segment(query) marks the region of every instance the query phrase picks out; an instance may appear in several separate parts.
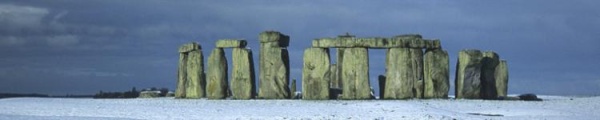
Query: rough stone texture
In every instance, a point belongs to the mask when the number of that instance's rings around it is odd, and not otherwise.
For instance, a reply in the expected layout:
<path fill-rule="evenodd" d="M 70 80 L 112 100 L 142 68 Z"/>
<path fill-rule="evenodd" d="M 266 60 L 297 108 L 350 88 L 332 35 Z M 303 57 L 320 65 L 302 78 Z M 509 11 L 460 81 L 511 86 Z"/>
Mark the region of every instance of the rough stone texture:
<path fill-rule="evenodd" d="M 346 48 L 342 50 L 339 50 L 341 55 L 342 62 L 340 62 L 341 66 L 341 77 L 343 84 L 343 89 L 341 99 L 371 99 L 369 77 L 369 65 L 368 52 L 367 48 Z"/>
<path fill-rule="evenodd" d="M 219 48 L 242 48 L 246 47 L 247 43 L 247 41 L 245 40 L 228 39 L 221 39 L 223 40 L 218 40 L 216 43 L 216 47 Z"/>
<path fill-rule="evenodd" d="M 414 97 L 417 98 L 423 98 L 424 85 L 423 76 L 423 54 L 424 54 L 422 49 L 410 49 L 410 57 L 413 73 L 415 78 L 414 79 L 416 83 L 413 87 Z"/>
<path fill-rule="evenodd" d="M 267 31 L 262 33 L 261 33 L 259 38 L 261 42 L 260 57 L 260 70 L 259 74 L 260 78 L 259 91 L 258 97 L 264 99 L 286 99 L 290 97 L 290 90 L 288 85 L 289 81 L 289 57 L 287 49 L 281 47 L 287 46 L 287 42 L 289 42 L 289 37 L 278 32 L 272 31 Z"/>
<path fill-rule="evenodd" d="M 188 54 L 186 64 L 186 75 L 187 79 L 185 93 L 185 97 L 187 98 L 191 98 L 195 99 L 199 98 L 204 97 L 204 86 L 205 81 L 203 76 L 204 74 L 204 68 L 203 55 L 201 50 L 195 50 L 188 52 Z"/>
<path fill-rule="evenodd" d="M 414 85 L 415 85 L 413 89 L 414 89 L 414 93 L 415 97 L 413 98 L 423 98 L 424 86 L 424 80 L 417 80 Z"/>
<path fill-rule="evenodd" d="M 178 73 L 177 71 L 178 76 L 177 85 L 175 93 L 175 98 L 185 98 L 185 92 L 187 80 L 186 69 L 187 58 L 187 54 L 185 53 L 180 53 L 178 69 Z"/>
<path fill-rule="evenodd" d="M 435 49 L 431 50 L 427 50 L 425 54 L 424 61 L 424 88 L 425 86 L 424 93 L 424 98 L 447 98 L 449 90 L 450 85 L 449 80 L 449 59 L 448 54 L 446 51 L 439 49 Z"/>
<path fill-rule="evenodd" d="M 497 96 L 500 97 L 506 97 L 507 95 L 507 88 L 509 74 L 508 73 L 507 62 L 504 60 L 500 60 L 500 62 L 498 66 L 496 67 L 495 74 Z"/>
<path fill-rule="evenodd" d="M 227 87 L 227 74 L 228 70 L 227 62 L 225 56 L 224 50 L 221 48 L 215 48 L 209 57 L 208 61 L 207 82 L 208 82 L 207 87 L 207 91 L 206 89 L 208 99 L 223 99 L 227 97 L 228 90 Z"/>
<path fill-rule="evenodd" d="M 266 31 L 259 34 L 259 40 L 262 46 L 263 43 L 275 43 L 273 44 L 268 44 L 269 46 L 276 47 L 288 47 L 289 43 L 289 36 L 288 36 L 276 31 Z"/>
<path fill-rule="evenodd" d="M 481 73 L 481 66 L 482 66 L 481 62 L 483 57 L 481 51 L 472 49 L 468 50 L 461 50 L 459 53 L 456 71 L 455 83 L 456 87 L 455 91 L 456 95 L 456 98 L 477 99 L 481 98 L 480 95 L 481 83 L 480 79 Z"/>
<path fill-rule="evenodd" d="M 480 77 L 481 83 L 481 98 L 486 99 L 495 99 L 499 96 L 497 96 L 496 85 L 496 77 L 495 72 L 496 74 L 496 68 L 500 62 L 498 54 L 492 51 L 487 51 L 482 53 L 483 59 L 482 57 L 481 79 Z"/>
<path fill-rule="evenodd" d="M 412 68 L 416 66 L 413 64 L 413 60 L 410 48 L 392 48 L 387 50 L 386 65 L 387 69 L 386 74 L 386 82 L 384 95 L 384 99 L 407 99 L 411 98 L 415 96 L 414 86 L 416 81 L 418 80 L 416 74 L 414 73 L 416 68 Z"/>
<path fill-rule="evenodd" d="M 341 38 L 339 37 L 337 38 L 322 38 L 313 40 L 312 47 L 325 48 L 350 48 L 361 47 L 375 49 L 401 48 L 410 48 L 421 49 L 425 48 L 429 49 L 433 49 L 442 48 L 439 44 L 439 40 L 425 40 L 420 38 L 412 37 L 405 37 L 383 38 L 378 37 L 372 38 L 363 38 L 345 37 Z"/>
<path fill-rule="evenodd" d="M 198 43 L 192 42 L 193 43 L 188 43 L 183 45 L 179 48 L 179 52 L 182 53 L 189 52 L 189 51 L 201 49 L 201 47 Z"/>
<path fill-rule="evenodd" d="M 328 49 L 322 48 L 309 48 L 304 51 L 304 58 L 302 83 L 303 99 L 316 100 L 322 100 L 329 99 L 330 74 L 330 61 Z"/>
<path fill-rule="evenodd" d="M 382 75 L 380 75 L 378 76 L 379 90 L 380 93 L 379 98 L 382 99 L 383 99 L 385 94 L 385 87 L 386 81 L 385 83 L 386 79 L 386 76 Z"/>
<path fill-rule="evenodd" d="M 143 91 L 139 94 L 138 98 L 153 98 L 160 97 L 160 91 Z"/>
<path fill-rule="evenodd" d="M 341 83 L 342 83 L 340 79 L 338 79 L 339 75 L 338 74 L 338 69 L 337 64 L 332 64 L 330 68 L 330 75 L 331 73 L 330 78 L 331 82 L 330 83 L 330 88 L 341 88 Z"/>
<path fill-rule="evenodd" d="M 233 63 L 231 79 L 231 84 L 232 99 L 250 99 L 254 97 L 256 92 L 255 91 L 255 76 L 253 59 L 252 58 L 252 54 L 251 50 L 243 48 L 233 48 L 232 53 L 233 58 L 232 59 L 232 65 Z"/>
<path fill-rule="evenodd" d="M 289 92 L 293 95 L 290 95 L 290 98 L 293 99 L 297 98 L 296 91 L 297 93 L 297 89 L 295 88 L 297 88 L 296 79 L 293 79 L 291 82 L 290 87 L 291 91 L 290 89 L 291 92 Z"/>

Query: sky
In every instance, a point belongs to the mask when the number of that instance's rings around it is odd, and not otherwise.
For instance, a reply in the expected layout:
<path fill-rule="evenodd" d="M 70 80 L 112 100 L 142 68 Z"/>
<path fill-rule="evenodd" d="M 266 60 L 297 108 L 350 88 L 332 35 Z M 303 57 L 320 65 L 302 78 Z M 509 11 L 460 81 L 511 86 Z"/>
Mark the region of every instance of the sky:
<path fill-rule="evenodd" d="M 270 0 L 236 1 L 227 0 L 217 1 L 204 0 L 192 1 L 133 0 L 53 0 L 49 1 L 35 0 L 2 0 L 0 4 L 0 92 L 23 93 L 39 93 L 55 95 L 76 94 L 92 94 L 101 91 L 124 91 L 133 88 L 165 87 L 174 90 L 177 76 L 178 47 L 183 44 L 196 41 L 201 45 L 206 58 L 215 45 L 215 41 L 221 39 L 236 38 L 247 39 L 254 53 L 255 66 L 258 66 L 259 41 L 258 33 L 268 30 L 275 30 L 290 36 L 290 46 L 291 78 L 299 80 L 298 88 L 301 88 L 303 51 L 311 46 L 311 41 L 316 38 L 331 37 L 347 33 L 360 37 L 391 37 L 395 35 L 417 33 L 428 39 L 440 39 L 444 49 L 448 51 L 450 58 L 450 81 L 453 86 L 455 68 L 458 52 L 463 49 L 479 49 L 483 51 L 495 51 L 504 59 L 508 61 L 509 73 L 509 94 L 532 93 L 552 95 L 600 95 L 600 7 L 600 1 L 588 0 L 527 0 L 480 1 L 476 0 L 442 1 L 428 0 L 415 1 L 401 0 L 395 1 L 333 0 L 320 2 L 308 1 L 282 1 Z M 377 88 L 377 75 L 384 74 L 385 66 L 385 50 L 369 50 L 371 87 Z M 228 62 L 231 62 L 231 50 L 226 50 Z"/>

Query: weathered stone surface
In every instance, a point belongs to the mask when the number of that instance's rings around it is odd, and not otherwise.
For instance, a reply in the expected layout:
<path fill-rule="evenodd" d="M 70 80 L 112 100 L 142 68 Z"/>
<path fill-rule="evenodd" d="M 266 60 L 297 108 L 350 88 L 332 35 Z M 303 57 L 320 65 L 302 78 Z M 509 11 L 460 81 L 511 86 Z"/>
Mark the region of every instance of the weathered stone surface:
<path fill-rule="evenodd" d="M 303 73 L 302 83 L 303 99 L 316 100 L 320 100 L 329 99 L 330 74 L 330 61 L 328 49 L 324 48 L 309 48 L 304 51 L 304 59 L 303 70 L 302 75 Z"/>
<path fill-rule="evenodd" d="M 208 59 L 207 84 L 207 88 L 206 90 L 208 99 L 223 99 L 227 97 L 228 88 L 227 87 L 227 75 L 228 69 L 224 51 L 222 48 L 215 48 L 212 52 Z"/>
<path fill-rule="evenodd" d="M 417 80 L 414 85 L 415 85 L 413 89 L 414 89 L 414 96 L 415 94 L 414 98 L 423 98 L 424 90 L 424 80 Z"/>
<path fill-rule="evenodd" d="M 330 88 L 341 88 L 341 83 L 342 83 L 340 79 L 338 79 L 338 69 L 337 64 L 331 64 L 330 71 L 330 75 L 331 73 L 330 78 L 331 82 L 330 83 Z"/>
<path fill-rule="evenodd" d="M 261 33 L 260 32 L 259 38 L 259 42 L 260 40 L 261 44 L 268 43 L 275 43 L 273 44 L 267 44 L 267 45 L 275 47 L 287 47 L 289 44 L 289 36 L 288 36 L 276 31 L 266 31 Z"/>
<path fill-rule="evenodd" d="M 415 78 L 414 79 L 416 83 L 413 87 L 414 94 L 414 98 L 423 98 L 424 85 L 423 76 L 423 54 L 424 54 L 422 49 L 410 49 L 410 57 L 413 73 Z"/>
<path fill-rule="evenodd" d="M 472 49 L 468 50 L 461 50 L 459 53 L 455 80 L 456 90 L 455 88 L 456 98 L 478 99 L 482 97 L 480 97 L 481 82 L 480 80 L 481 76 L 481 66 L 482 66 L 481 62 L 483 57 L 481 51 Z"/>
<path fill-rule="evenodd" d="M 487 51 L 482 53 L 483 58 L 482 59 L 482 63 L 481 82 L 481 98 L 486 99 L 495 99 L 499 96 L 497 96 L 496 81 L 496 77 L 495 72 L 496 74 L 496 68 L 500 62 L 498 54 L 492 51 Z"/>
<path fill-rule="evenodd" d="M 504 60 L 500 60 L 500 62 L 498 66 L 496 67 L 495 74 L 497 96 L 500 97 L 506 97 L 507 95 L 507 88 L 509 74 L 508 73 L 507 62 Z"/>
<path fill-rule="evenodd" d="M 287 49 L 281 47 L 286 45 L 282 45 L 283 43 L 287 44 L 289 41 L 289 37 L 282 34 L 278 32 L 272 31 L 267 31 L 260 34 L 261 47 L 260 52 L 260 59 L 259 63 L 260 67 L 259 78 L 260 76 L 259 92 L 258 97 L 264 99 L 286 99 L 290 97 L 290 90 L 288 85 L 289 81 L 289 57 Z"/>
<path fill-rule="evenodd" d="M 296 94 L 297 90 L 296 87 L 297 89 L 296 79 L 294 79 L 291 81 L 290 88 L 291 89 L 290 92 L 292 95 L 290 95 L 291 100 L 292 99 L 296 99 L 298 95 Z"/>
<path fill-rule="evenodd" d="M 379 98 L 382 99 L 384 98 L 385 92 L 386 76 L 382 75 L 380 75 L 378 76 L 379 90 L 379 94 L 380 92 Z"/>
<path fill-rule="evenodd" d="M 375 49 L 401 48 L 407 48 L 424 49 L 422 48 L 433 49 L 440 48 L 439 43 L 439 39 L 438 41 L 434 40 L 425 40 L 420 38 L 410 37 L 405 37 L 383 38 L 378 37 L 372 38 L 355 38 L 353 37 L 341 38 L 327 38 L 315 39 L 312 43 L 312 47 L 323 48 L 350 48 L 361 47 Z"/>
<path fill-rule="evenodd" d="M 178 76 L 177 85 L 175 93 L 175 98 L 185 98 L 185 93 L 187 81 L 186 69 L 187 57 L 187 53 L 180 53 L 179 61 L 178 66 L 178 73 L 177 71 Z"/>
<path fill-rule="evenodd" d="M 180 45 L 179 52 L 182 53 L 188 52 L 193 50 L 197 50 L 201 49 L 200 45 L 197 44 L 199 43 L 191 42 L 193 43 L 188 43 L 181 46 Z"/>
<path fill-rule="evenodd" d="M 232 99 L 250 99 L 254 97 L 256 92 L 255 91 L 255 78 L 254 65 L 252 57 L 252 53 L 251 50 L 243 48 L 233 48 L 232 53 L 233 58 L 232 59 L 232 65 L 233 63 L 231 79 L 231 84 Z"/>
<path fill-rule="evenodd" d="M 424 93 L 424 98 L 447 98 L 449 90 L 450 85 L 449 80 L 449 59 L 448 54 L 446 51 L 439 49 L 431 49 L 426 51 L 424 59 L 424 82 L 425 86 Z"/>
<path fill-rule="evenodd" d="M 341 77 L 343 84 L 342 88 L 343 88 L 341 99 L 371 99 L 369 77 L 369 65 L 368 52 L 367 48 L 344 48 L 343 50 L 339 49 L 341 56 L 342 62 L 338 63 L 341 65 Z"/>
<path fill-rule="evenodd" d="M 384 95 L 384 99 L 408 99 L 414 97 L 415 93 L 414 89 L 415 83 L 418 79 L 415 73 L 415 65 L 413 65 L 413 60 L 410 48 L 392 48 L 387 50 L 386 65 L 387 69 L 386 74 L 386 82 Z"/>
<path fill-rule="evenodd" d="M 247 43 L 247 41 L 245 40 L 228 39 L 221 39 L 223 40 L 218 40 L 216 43 L 216 47 L 219 48 L 242 48 L 246 47 Z"/>
<path fill-rule="evenodd" d="M 203 55 L 201 50 L 195 50 L 188 52 L 188 54 L 186 64 L 186 74 L 187 80 L 185 94 L 186 98 L 191 98 L 195 99 L 199 98 L 204 97 L 204 85 L 205 81 L 203 76 L 204 74 L 204 68 Z"/>
<path fill-rule="evenodd" d="M 143 91 L 139 94 L 138 98 L 153 98 L 160 97 L 160 91 Z"/>

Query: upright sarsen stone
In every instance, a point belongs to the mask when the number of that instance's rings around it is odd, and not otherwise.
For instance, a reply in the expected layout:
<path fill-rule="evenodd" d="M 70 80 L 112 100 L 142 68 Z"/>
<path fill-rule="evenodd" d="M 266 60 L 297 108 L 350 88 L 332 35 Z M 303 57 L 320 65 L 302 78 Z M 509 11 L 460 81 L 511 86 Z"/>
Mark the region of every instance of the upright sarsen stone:
<path fill-rule="evenodd" d="M 371 99 L 369 77 L 369 67 L 368 52 L 367 48 L 345 48 L 339 50 L 342 57 L 341 58 L 343 62 L 340 62 L 341 66 L 341 78 L 343 83 L 341 99 Z"/>
<path fill-rule="evenodd" d="M 186 70 L 187 80 L 185 96 L 186 98 L 190 98 L 197 99 L 203 97 L 204 97 L 204 86 L 205 88 L 204 72 L 203 55 L 201 50 L 195 50 L 188 52 L 186 64 Z"/>
<path fill-rule="evenodd" d="M 508 73 L 507 62 L 504 60 L 500 60 L 500 62 L 496 68 L 495 75 L 497 96 L 500 97 L 506 97 L 507 95 L 507 88 L 509 74 Z"/>
<path fill-rule="evenodd" d="M 414 75 L 415 78 L 413 79 L 416 81 L 413 87 L 414 95 L 415 95 L 414 98 L 423 98 L 424 85 L 423 76 L 423 54 L 424 54 L 422 49 L 410 49 L 410 56 L 412 68 Z"/>
<path fill-rule="evenodd" d="M 455 91 L 456 95 L 456 98 L 478 99 L 482 97 L 480 96 L 481 82 L 481 69 L 482 53 L 478 50 L 471 49 L 469 50 L 461 50 L 459 53 L 456 71 L 455 83 L 456 87 Z"/>
<path fill-rule="evenodd" d="M 302 90 L 303 95 L 302 99 L 315 100 L 322 100 L 329 99 L 330 95 L 329 96 L 330 77 L 331 73 L 330 72 L 330 62 L 328 49 L 324 48 L 309 48 L 304 51 L 304 56 L 302 84 Z"/>
<path fill-rule="evenodd" d="M 180 53 L 178 69 L 178 73 L 177 71 L 178 77 L 177 84 L 175 94 L 175 98 L 185 98 L 185 92 L 187 81 L 186 69 L 187 57 L 187 53 Z"/>
<path fill-rule="evenodd" d="M 481 92 L 481 98 L 486 99 L 495 99 L 499 96 L 497 96 L 496 81 L 496 69 L 500 62 L 498 54 L 492 51 L 486 51 L 482 53 L 483 58 L 482 59 L 481 86 L 482 88 L 480 92 Z"/>
<path fill-rule="evenodd" d="M 384 95 L 383 99 L 406 99 L 413 98 L 415 95 L 414 86 L 417 81 L 417 77 L 415 73 L 416 72 L 413 64 L 413 60 L 410 48 L 391 48 L 387 50 L 386 65 L 387 69 L 386 73 L 385 88 Z"/>
<path fill-rule="evenodd" d="M 207 91 L 207 98 L 210 99 L 223 99 L 227 97 L 228 90 L 227 85 L 227 71 L 228 73 L 227 63 L 224 52 L 225 51 L 221 48 L 215 48 L 209 57 L 208 62 L 207 88 L 206 93 Z"/>
<path fill-rule="evenodd" d="M 255 76 L 252 54 L 251 50 L 244 48 L 233 48 L 232 53 L 233 59 L 232 57 L 232 62 L 233 66 L 232 69 L 232 73 L 230 82 L 231 82 L 230 88 L 232 93 L 232 99 L 250 99 L 254 97 L 256 92 L 255 91 Z"/>
<path fill-rule="evenodd" d="M 338 65 L 336 64 L 331 64 L 330 71 L 330 75 L 331 73 L 330 78 L 331 82 L 330 83 L 330 88 L 341 88 L 341 83 L 342 83 L 340 79 L 338 79 L 339 75 L 338 74 Z"/>
<path fill-rule="evenodd" d="M 386 76 L 382 75 L 379 75 L 378 78 L 379 88 L 379 92 L 380 96 L 379 94 L 379 99 L 383 99 L 385 96 L 384 97 L 385 93 L 385 87 L 386 81 L 385 83 L 386 79 Z"/>
<path fill-rule="evenodd" d="M 447 98 L 449 90 L 450 85 L 449 80 L 449 58 L 447 52 L 443 50 L 439 49 L 434 49 L 432 50 L 427 50 L 424 56 L 424 82 L 425 86 L 424 93 L 424 98 Z"/>
<path fill-rule="evenodd" d="M 288 52 L 286 48 L 289 42 L 289 37 L 278 32 L 274 31 L 267 31 L 260 34 L 259 37 L 261 44 L 259 63 L 260 69 L 259 75 L 260 77 L 259 92 L 258 97 L 264 99 L 285 99 L 290 98 L 289 79 L 289 57 Z"/>

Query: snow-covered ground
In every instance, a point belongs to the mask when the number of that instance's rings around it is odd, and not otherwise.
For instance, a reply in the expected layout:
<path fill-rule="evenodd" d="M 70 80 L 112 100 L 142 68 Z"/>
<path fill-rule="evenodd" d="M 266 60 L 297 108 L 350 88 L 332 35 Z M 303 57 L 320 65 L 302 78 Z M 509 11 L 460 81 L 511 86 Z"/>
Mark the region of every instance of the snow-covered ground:
<path fill-rule="evenodd" d="M 0 119 L 4 120 L 33 119 L 74 119 L 78 120 L 85 119 L 214 119 L 600 119 L 600 97 L 572 97 L 550 96 L 539 96 L 545 101 L 506 101 L 484 100 L 455 100 L 451 99 L 439 100 L 329 100 L 319 101 L 297 100 L 199 100 L 164 98 L 138 99 L 75 99 L 53 98 L 14 98 L 0 99 Z"/>

